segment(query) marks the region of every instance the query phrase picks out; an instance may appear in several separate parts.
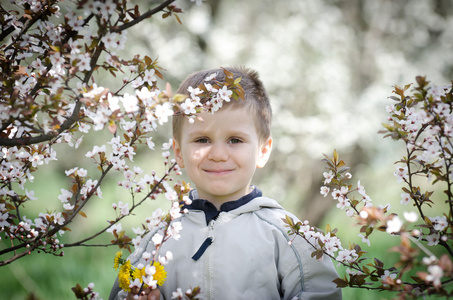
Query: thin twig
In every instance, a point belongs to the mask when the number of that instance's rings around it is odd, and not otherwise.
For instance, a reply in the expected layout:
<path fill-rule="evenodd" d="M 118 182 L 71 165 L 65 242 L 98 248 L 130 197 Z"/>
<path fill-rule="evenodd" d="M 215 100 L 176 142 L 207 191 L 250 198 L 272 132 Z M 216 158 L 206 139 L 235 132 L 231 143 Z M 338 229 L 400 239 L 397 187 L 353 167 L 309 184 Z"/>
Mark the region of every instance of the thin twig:
<path fill-rule="evenodd" d="M 139 17 L 133 20 L 118 27 L 114 28 L 111 29 L 111 32 L 120 32 L 131 27 L 147 18 L 148 18 L 157 13 L 161 11 L 170 4 L 176 0 L 167 0 L 160 5 L 154 8 L 149 10 L 143 14 Z"/>

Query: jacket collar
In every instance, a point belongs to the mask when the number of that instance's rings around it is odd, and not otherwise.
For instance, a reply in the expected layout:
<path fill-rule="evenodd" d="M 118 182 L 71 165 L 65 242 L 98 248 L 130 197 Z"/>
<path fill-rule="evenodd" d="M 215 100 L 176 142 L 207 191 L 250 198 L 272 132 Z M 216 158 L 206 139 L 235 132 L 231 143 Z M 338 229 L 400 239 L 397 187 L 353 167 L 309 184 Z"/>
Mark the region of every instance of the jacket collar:
<path fill-rule="evenodd" d="M 227 212 L 232 211 L 244 206 L 254 199 L 262 196 L 262 192 L 257 188 L 253 186 L 253 190 L 248 194 L 236 200 L 227 202 L 221 205 L 219 211 L 213 204 L 207 200 L 201 199 L 198 198 L 198 194 L 196 190 L 192 190 L 189 194 L 189 196 L 192 201 L 191 205 L 184 205 L 183 209 L 203 211 L 205 215 L 206 223 L 207 224 L 212 220 L 217 218 L 221 212 Z"/>

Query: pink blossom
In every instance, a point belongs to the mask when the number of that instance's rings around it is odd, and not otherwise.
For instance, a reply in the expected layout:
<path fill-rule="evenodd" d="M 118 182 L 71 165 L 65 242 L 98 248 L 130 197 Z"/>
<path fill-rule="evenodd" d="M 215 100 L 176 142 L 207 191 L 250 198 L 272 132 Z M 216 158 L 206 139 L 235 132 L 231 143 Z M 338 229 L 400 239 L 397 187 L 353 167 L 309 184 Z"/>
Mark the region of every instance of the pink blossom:
<path fill-rule="evenodd" d="M 2 228 L 6 226 L 9 226 L 9 222 L 7 220 L 9 216 L 10 215 L 6 212 L 7 213 L 1 213 L 0 211 L 0 227 L 2 227 Z"/>
<path fill-rule="evenodd" d="M 336 260 L 339 262 L 353 263 L 358 257 L 358 256 L 355 250 L 350 250 L 344 249 L 339 251 Z"/>
<path fill-rule="evenodd" d="M 189 86 L 187 90 L 189 93 L 191 98 L 197 98 L 195 97 L 203 92 L 198 88 L 199 87 L 194 88 L 191 86 Z"/>
<path fill-rule="evenodd" d="M 32 162 L 32 166 L 35 167 L 36 167 L 43 164 L 44 163 L 43 158 L 44 160 L 44 156 L 36 152 L 31 156 L 29 157 L 29 161 Z"/>
<path fill-rule="evenodd" d="M 177 195 L 176 191 L 172 190 L 168 190 L 165 194 L 166 199 L 170 201 L 174 201 L 178 199 L 178 195 Z M 177 201 L 176 204 L 178 204 Z M 172 206 L 173 208 L 173 205 Z"/>
<path fill-rule="evenodd" d="M 152 142 L 152 137 L 148 137 L 150 138 L 147 138 L 147 146 L 152 150 L 154 150 L 155 144 L 156 143 Z"/>
<path fill-rule="evenodd" d="M 121 201 L 119 202 L 118 203 L 118 208 L 120 209 L 120 213 L 124 216 L 130 215 L 129 214 L 129 203 L 124 203 Z"/>
<path fill-rule="evenodd" d="M 332 192 L 332 196 L 334 200 L 336 200 L 341 197 L 343 196 L 341 192 L 339 192 L 341 191 L 335 188 Z"/>
<path fill-rule="evenodd" d="M 142 77 L 137 77 L 136 79 L 131 82 L 131 86 L 136 89 L 143 85 L 145 82 Z"/>
<path fill-rule="evenodd" d="M 115 12 L 116 6 L 113 1 L 109 0 L 106 0 L 105 3 L 98 3 L 99 7 L 99 10 L 104 19 Z"/>
<path fill-rule="evenodd" d="M 410 203 L 411 198 L 410 194 L 406 193 L 401 193 L 401 198 L 402 198 L 400 202 L 402 205 L 406 205 Z"/>
<path fill-rule="evenodd" d="M 427 234 L 426 239 L 427 241 L 429 246 L 433 246 L 438 244 L 440 240 L 440 235 L 439 233 L 436 233 L 428 235 Z"/>
<path fill-rule="evenodd" d="M 173 115 L 173 110 L 170 103 L 168 102 L 166 102 L 162 104 L 158 104 L 155 109 L 155 115 L 157 119 L 159 124 L 161 125 L 169 121 L 169 117 Z"/>
<path fill-rule="evenodd" d="M 441 216 L 443 217 L 437 216 L 435 217 L 429 217 L 429 218 L 433 224 L 433 228 L 438 231 L 443 231 L 448 226 L 448 222 L 446 216 Z"/>
<path fill-rule="evenodd" d="M 430 265 L 432 266 L 428 266 L 428 269 L 429 275 L 426 276 L 426 280 L 433 282 L 434 287 L 438 287 L 442 285 L 441 282 L 442 276 L 443 278 L 444 273 L 441 267 L 437 265 Z"/>
<path fill-rule="evenodd" d="M 90 71 L 91 69 L 91 58 L 88 53 L 84 53 L 86 54 L 81 54 L 77 56 L 78 61 L 77 66 L 79 69 L 79 71 Z"/>
<path fill-rule="evenodd" d="M 59 212 L 59 213 L 54 214 L 54 220 L 55 224 L 62 225 L 64 224 L 65 219 L 63 215 Z"/>
<path fill-rule="evenodd" d="M 139 278 L 135 278 L 133 282 L 132 280 L 129 286 L 129 288 L 133 289 L 134 287 L 139 288 L 141 287 L 141 283 Z"/>
<path fill-rule="evenodd" d="M 390 234 L 394 233 L 398 233 L 401 230 L 403 223 L 399 217 L 398 216 L 394 216 L 391 220 L 387 221 L 387 225 L 386 232 L 390 233 Z"/>
<path fill-rule="evenodd" d="M 340 193 L 343 195 L 347 195 L 349 191 L 349 188 L 346 186 L 342 186 L 340 189 Z"/>
<path fill-rule="evenodd" d="M 77 175 L 77 176 L 82 177 L 86 177 L 87 175 L 87 170 L 82 168 L 80 168 L 76 171 Z"/>
<path fill-rule="evenodd" d="M 330 191 L 330 188 L 326 186 L 322 186 L 320 189 L 320 193 L 325 197 L 327 196 Z"/>
<path fill-rule="evenodd" d="M 365 191 L 365 188 L 360 184 L 360 180 L 358 180 L 357 186 L 357 190 L 359 193 L 360 194 L 365 197 L 367 197 L 367 195 Z"/>
<path fill-rule="evenodd" d="M 103 42 L 106 49 L 115 48 L 118 46 L 117 41 L 118 34 L 114 32 L 110 33 L 108 33 L 103 37 L 101 39 L 102 43 Z"/>
<path fill-rule="evenodd" d="M 63 206 L 64 209 L 67 210 L 72 210 L 74 207 L 74 205 L 72 205 L 69 203 L 64 203 Z"/>
<path fill-rule="evenodd" d="M 26 191 L 26 196 L 31 200 L 37 200 L 36 196 L 35 198 L 34 195 L 34 191 L 28 191 L 26 188 L 25 193 Z"/>
<path fill-rule="evenodd" d="M 68 19 L 68 24 L 71 28 L 71 29 L 75 31 L 79 31 L 83 29 L 84 22 L 83 18 L 78 18 L 75 14 L 74 12 L 71 12 L 66 15 L 66 16 L 69 20 Z"/>
<path fill-rule="evenodd" d="M 205 81 L 211 81 L 216 78 L 217 74 L 218 73 L 213 73 L 211 74 L 205 78 Z"/>
<path fill-rule="evenodd" d="M 153 97 L 157 94 L 153 91 L 150 91 L 148 87 L 144 86 L 139 90 L 136 90 L 135 93 L 139 99 L 140 98 L 143 101 L 146 106 L 151 106 L 154 102 Z"/>
<path fill-rule="evenodd" d="M 178 202 L 174 202 L 173 201 L 172 206 L 170 210 L 170 214 L 173 220 L 174 219 L 181 217 L 180 209 L 179 204 Z"/>
<path fill-rule="evenodd" d="M 94 157 L 96 154 L 101 153 L 106 151 L 106 147 L 107 146 L 103 145 L 100 147 L 96 145 L 95 145 L 92 151 L 87 152 L 85 156 L 88 157 Z"/>
<path fill-rule="evenodd" d="M 342 209 L 350 206 L 350 204 L 349 199 L 343 196 L 340 196 L 338 199 L 337 208 L 338 208 Z"/>
<path fill-rule="evenodd" d="M 122 231 L 122 227 L 121 223 L 118 223 L 113 225 L 108 229 L 106 231 L 113 234 L 113 232 L 117 232 L 118 233 Z"/>
<path fill-rule="evenodd" d="M 148 252 L 145 251 L 142 255 L 142 259 L 146 261 L 145 262 L 149 260 L 151 258 L 151 254 L 152 253 Z"/>
<path fill-rule="evenodd" d="M 354 216 L 355 212 L 353 209 L 347 208 L 345 209 L 346 215 L 350 218 L 352 218 Z"/>
<path fill-rule="evenodd" d="M 370 241 L 368 237 L 369 236 L 365 236 L 362 234 L 357 235 L 362 238 L 362 242 L 366 243 L 369 247 L 370 245 Z"/>
<path fill-rule="evenodd" d="M 184 103 L 181 104 L 181 109 L 183 110 L 184 114 L 188 115 L 195 114 L 196 112 L 197 103 L 190 98 L 187 98 Z"/>
<path fill-rule="evenodd" d="M 154 81 L 157 81 L 157 79 L 155 75 L 154 76 L 155 72 L 155 69 L 145 70 L 144 78 L 143 78 L 145 82 L 146 82 L 151 86 L 152 86 Z"/>
<path fill-rule="evenodd" d="M 214 88 L 211 84 L 207 83 L 204 83 L 204 85 L 207 91 L 214 93 L 218 92 L 218 89 Z"/>
<path fill-rule="evenodd" d="M 404 212 L 403 215 L 405 219 L 409 222 L 413 223 L 417 221 L 418 217 L 417 213 L 413 212 Z"/>
<path fill-rule="evenodd" d="M 177 240 L 180 238 L 180 234 L 178 233 L 182 230 L 182 226 L 181 222 L 172 222 L 168 230 L 168 235 L 172 237 L 176 240 Z"/>
<path fill-rule="evenodd" d="M 330 169 L 329 172 L 324 172 L 323 175 L 325 179 L 324 182 L 324 184 L 326 184 L 330 183 L 334 176 L 333 172 Z"/>
<path fill-rule="evenodd" d="M 230 100 L 230 96 L 231 96 L 233 92 L 230 89 L 229 91 L 227 86 L 223 86 L 218 92 L 220 98 L 227 102 L 231 101 Z"/>
<path fill-rule="evenodd" d="M 394 280 L 396 278 L 397 274 L 395 273 L 391 274 L 389 270 L 385 270 L 384 273 L 385 274 L 381 276 L 381 281 L 382 281 L 384 286 L 388 286 L 388 284 L 386 282 L 387 278 L 391 278 L 389 279 Z"/>
<path fill-rule="evenodd" d="M 163 236 L 161 234 L 158 233 L 154 234 L 154 235 L 151 240 L 152 240 L 152 241 L 156 247 L 161 244 L 163 240 Z"/>
<path fill-rule="evenodd" d="M 138 247 L 142 239 L 142 238 L 141 236 L 137 236 L 137 237 L 132 239 L 132 244 L 133 242 L 134 247 Z"/>
<path fill-rule="evenodd" d="M 58 198 L 62 203 L 66 203 L 67 202 L 72 198 L 73 194 L 72 192 L 64 189 L 61 189 L 61 193 L 58 197 Z"/>
<path fill-rule="evenodd" d="M 173 256 L 172 252 L 168 251 L 167 251 L 165 255 L 166 256 L 159 256 L 158 261 L 159 259 L 159 262 L 163 265 L 165 265 L 172 260 L 173 260 Z"/>
<path fill-rule="evenodd" d="M 407 166 L 403 166 L 405 167 L 399 167 L 398 166 L 397 171 L 394 172 L 394 174 L 397 178 L 397 182 L 400 183 L 404 180 L 407 180 L 408 176 L 407 172 L 408 172 Z"/>
<path fill-rule="evenodd" d="M 138 101 L 137 97 L 135 95 L 131 95 L 127 93 L 124 94 L 124 95 L 120 100 L 122 103 L 126 112 L 129 113 L 139 110 Z"/>

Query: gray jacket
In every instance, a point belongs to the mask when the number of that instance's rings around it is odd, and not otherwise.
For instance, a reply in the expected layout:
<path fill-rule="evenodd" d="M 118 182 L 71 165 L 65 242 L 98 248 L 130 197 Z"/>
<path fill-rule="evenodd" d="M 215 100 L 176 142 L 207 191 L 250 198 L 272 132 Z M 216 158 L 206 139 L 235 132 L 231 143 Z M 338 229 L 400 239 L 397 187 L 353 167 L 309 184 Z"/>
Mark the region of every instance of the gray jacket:
<path fill-rule="evenodd" d="M 321 262 L 310 256 L 314 249 L 304 239 L 298 236 L 289 244 L 290 238 L 282 220 L 288 214 L 297 222 L 297 219 L 282 208 L 275 200 L 264 197 L 257 197 L 236 209 L 226 212 L 221 212 L 215 220 L 211 220 L 207 226 L 204 211 L 191 210 L 180 219 L 183 227 L 179 240 L 170 239 L 163 244 L 161 252 L 172 251 L 174 259 L 165 266 L 167 273 L 167 280 L 160 290 L 162 299 L 172 299 L 172 293 L 180 287 L 183 292 L 198 285 L 201 289 L 201 299 L 302 299 L 306 300 L 325 299 L 334 300 L 341 299 L 341 292 L 332 281 L 338 276 L 329 257 L 324 257 Z M 143 251 L 152 252 L 154 247 L 151 240 L 154 231 L 145 237 L 129 258 L 134 266 L 140 262 Z M 120 292 L 116 281 L 109 299 L 125 299 L 126 293 Z M 210 237 L 213 242 L 206 247 L 200 246 Z M 198 260 L 192 259 L 195 253 L 199 254 Z"/>

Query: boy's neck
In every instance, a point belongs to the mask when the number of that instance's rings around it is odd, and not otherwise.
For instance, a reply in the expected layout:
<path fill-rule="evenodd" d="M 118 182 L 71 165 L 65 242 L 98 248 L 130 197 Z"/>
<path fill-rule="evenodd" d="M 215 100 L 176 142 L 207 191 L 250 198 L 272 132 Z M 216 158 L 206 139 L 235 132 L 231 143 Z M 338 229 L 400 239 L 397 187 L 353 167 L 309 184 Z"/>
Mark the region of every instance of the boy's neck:
<path fill-rule="evenodd" d="M 201 199 L 198 197 L 196 189 L 190 192 L 189 197 L 194 201 L 189 205 L 184 205 L 183 209 L 196 210 L 200 210 L 204 212 L 207 226 L 211 220 L 216 219 L 221 212 L 228 212 L 236 209 L 248 203 L 254 199 L 262 196 L 262 192 L 258 188 L 254 187 L 252 191 L 248 194 L 239 199 L 232 201 L 227 202 L 221 205 L 220 209 L 216 208 L 210 201 Z"/>
<path fill-rule="evenodd" d="M 200 199 L 209 201 L 211 203 L 220 211 L 223 204 L 229 202 L 236 201 L 251 193 L 255 188 L 254 186 L 249 186 L 249 187 L 246 192 L 243 193 L 238 195 L 237 194 L 233 196 L 229 195 L 212 198 L 213 197 L 207 197 L 203 195 L 198 194 L 198 198 Z"/>

